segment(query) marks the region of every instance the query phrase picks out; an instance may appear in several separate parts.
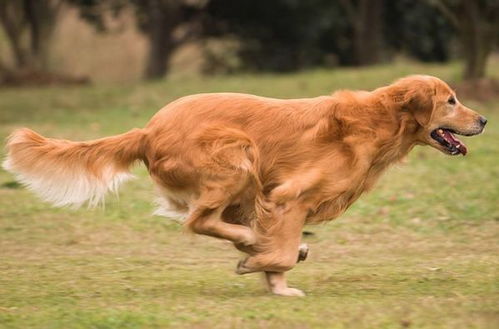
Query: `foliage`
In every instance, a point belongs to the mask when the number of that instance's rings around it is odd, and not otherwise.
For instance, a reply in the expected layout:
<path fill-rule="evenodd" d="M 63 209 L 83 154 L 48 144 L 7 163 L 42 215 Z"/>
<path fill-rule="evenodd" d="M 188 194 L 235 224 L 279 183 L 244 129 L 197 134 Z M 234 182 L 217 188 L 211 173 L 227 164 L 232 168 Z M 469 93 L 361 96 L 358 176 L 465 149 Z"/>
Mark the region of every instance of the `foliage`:
<path fill-rule="evenodd" d="M 396 50 L 401 50 L 419 60 L 426 62 L 445 62 L 452 58 L 451 51 L 452 42 L 455 35 L 455 30 L 448 20 L 435 8 L 424 1 L 401 0 L 387 2 L 385 19 L 387 23 L 384 34 L 388 44 Z"/>
<path fill-rule="evenodd" d="M 0 4 L 0 20 L 10 43 L 10 47 L 17 62 L 17 67 L 35 66 L 47 69 L 47 61 L 51 37 L 61 5 L 68 4 L 78 9 L 81 16 L 102 32 L 106 32 L 106 17 L 117 15 L 125 10 L 134 14 L 136 25 L 148 41 L 148 52 L 145 62 L 144 79 L 161 79 L 169 72 L 169 65 L 173 52 L 186 43 L 194 40 L 202 44 L 205 39 L 237 40 L 238 48 L 230 47 L 229 51 L 237 53 L 237 65 L 231 60 L 225 68 L 221 55 L 213 56 L 213 49 L 208 48 L 205 57 L 209 62 L 207 72 L 233 72 L 236 66 L 239 70 L 256 71 L 291 71 L 310 67 L 346 65 L 357 66 L 387 62 L 400 52 L 421 61 L 430 62 L 435 61 L 442 62 L 453 59 L 454 40 L 458 41 L 460 52 L 466 63 L 464 77 L 471 80 L 485 77 L 487 61 L 499 41 L 499 0 L 422 0 L 418 1 L 404 0 L 397 1 L 379 0 L 306 0 L 270 0 L 264 1 L 240 0 L 62 0 L 25 1 L 3 0 Z M 0 60 L 0 74 L 7 69 Z"/>
<path fill-rule="evenodd" d="M 473 1 L 465 0 L 428 0 L 428 2 L 437 8 L 445 16 L 458 32 L 461 48 L 466 63 L 464 71 L 464 78 L 468 80 L 475 80 L 485 78 L 486 72 L 487 62 L 491 53 L 499 42 L 499 1 L 493 0 L 477 0 Z"/>
<path fill-rule="evenodd" d="M 424 1 L 350 1 L 333 1 L 323 0 L 301 1 L 287 0 L 259 1 L 243 0 L 235 2 L 230 0 L 211 0 L 205 8 L 209 19 L 205 21 L 205 33 L 212 35 L 234 34 L 241 37 L 245 46 L 241 51 L 241 55 L 247 66 L 256 69 L 284 71 L 298 68 L 325 64 L 332 55 L 336 57 L 336 62 L 341 65 L 355 65 L 378 62 L 388 59 L 394 51 L 403 50 L 411 56 L 426 61 L 444 61 L 449 59 L 449 47 L 453 34 L 453 29 L 437 10 Z M 377 43 L 367 47 L 356 47 L 356 33 L 355 28 L 357 24 L 365 24 L 358 33 L 369 33 L 358 41 L 365 45 L 372 39 L 377 39 Z M 361 13 L 377 9 L 368 7 L 377 2 L 379 20 Z M 374 58 L 360 59 L 361 54 L 366 54 Z"/>

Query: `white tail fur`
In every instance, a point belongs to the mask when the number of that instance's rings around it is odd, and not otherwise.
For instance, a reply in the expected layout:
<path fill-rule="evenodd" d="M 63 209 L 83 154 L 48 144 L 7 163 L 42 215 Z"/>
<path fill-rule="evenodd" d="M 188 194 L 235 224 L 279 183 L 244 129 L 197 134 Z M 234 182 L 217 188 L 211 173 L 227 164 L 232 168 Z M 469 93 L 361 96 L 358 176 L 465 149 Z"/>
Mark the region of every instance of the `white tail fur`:
<path fill-rule="evenodd" d="M 77 208 L 87 202 L 89 207 L 93 207 L 104 201 L 105 194 L 109 191 L 116 192 L 120 184 L 132 177 L 128 170 L 129 166 L 136 160 L 141 158 L 141 147 L 144 134 L 141 130 L 133 130 L 124 134 L 87 142 L 73 142 L 46 138 L 28 129 L 21 129 L 16 131 L 9 137 L 7 145 L 8 152 L 7 157 L 3 164 L 4 169 L 13 173 L 21 183 L 34 192 L 44 200 L 58 206 L 64 206 L 71 205 Z"/>

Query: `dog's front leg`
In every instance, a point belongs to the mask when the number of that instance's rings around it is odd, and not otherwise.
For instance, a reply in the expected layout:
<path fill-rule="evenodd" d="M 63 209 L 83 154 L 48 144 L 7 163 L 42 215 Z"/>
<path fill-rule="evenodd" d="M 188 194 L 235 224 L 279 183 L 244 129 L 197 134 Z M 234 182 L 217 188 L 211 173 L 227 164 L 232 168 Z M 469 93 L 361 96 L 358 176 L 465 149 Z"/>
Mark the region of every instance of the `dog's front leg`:
<path fill-rule="evenodd" d="M 277 208 L 273 211 L 268 228 L 260 228 L 263 238 L 257 248 L 262 251 L 248 257 L 239 263 L 236 272 L 242 274 L 256 272 L 266 272 L 266 278 L 270 291 L 278 295 L 293 296 L 304 296 L 302 292 L 296 289 L 287 287 L 284 272 L 293 268 L 298 261 L 303 258 L 303 247 L 300 246 L 303 228 L 307 212 L 306 208 L 296 204 L 285 209 Z"/>
<path fill-rule="evenodd" d="M 274 294 L 284 296 L 296 296 L 300 297 L 305 296 L 304 292 L 298 289 L 288 287 L 286 278 L 285 277 L 285 272 L 265 272 L 265 278 L 268 290 Z M 307 243 L 302 243 L 299 248 L 299 253 L 298 262 L 306 260 L 309 250 Z"/>
<path fill-rule="evenodd" d="M 305 296 L 305 293 L 299 289 L 288 287 L 286 278 L 285 277 L 285 272 L 265 272 L 265 277 L 268 289 L 274 294 L 284 296 L 296 296 L 300 297 Z"/>

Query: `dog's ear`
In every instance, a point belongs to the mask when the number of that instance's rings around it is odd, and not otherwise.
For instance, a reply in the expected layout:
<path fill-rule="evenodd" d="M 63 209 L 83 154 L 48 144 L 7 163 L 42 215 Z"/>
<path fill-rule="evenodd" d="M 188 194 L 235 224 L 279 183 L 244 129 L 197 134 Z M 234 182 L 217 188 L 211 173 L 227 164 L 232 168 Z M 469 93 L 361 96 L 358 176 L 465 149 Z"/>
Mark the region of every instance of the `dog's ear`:
<path fill-rule="evenodd" d="M 426 127 L 430 121 L 433 113 L 434 105 L 434 89 L 430 87 L 426 84 L 415 84 L 415 86 L 407 91 L 406 96 L 406 100 L 407 108 L 413 115 L 416 120 L 422 127 Z"/>
<path fill-rule="evenodd" d="M 418 124 L 424 127 L 427 126 L 431 119 L 434 107 L 435 89 L 431 79 L 424 77 L 408 77 L 398 81 L 392 85 L 393 89 L 392 97 L 401 107 L 403 111 L 411 112 Z"/>

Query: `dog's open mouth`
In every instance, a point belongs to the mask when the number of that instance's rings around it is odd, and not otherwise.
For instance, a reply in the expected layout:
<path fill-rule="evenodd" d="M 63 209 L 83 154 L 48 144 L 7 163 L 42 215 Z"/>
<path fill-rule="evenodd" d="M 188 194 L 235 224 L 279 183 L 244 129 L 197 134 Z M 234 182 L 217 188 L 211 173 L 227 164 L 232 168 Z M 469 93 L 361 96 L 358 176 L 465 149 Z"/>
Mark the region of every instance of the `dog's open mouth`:
<path fill-rule="evenodd" d="M 444 147 L 449 154 L 454 155 L 462 154 L 463 156 L 467 154 L 467 149 L 465 145 L 458 139 L 453 134 L 460 134 L 451 129 L 439 128 L 431 132 L 431 137 L 435 140 L 442 146 Z"/>

